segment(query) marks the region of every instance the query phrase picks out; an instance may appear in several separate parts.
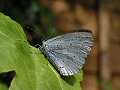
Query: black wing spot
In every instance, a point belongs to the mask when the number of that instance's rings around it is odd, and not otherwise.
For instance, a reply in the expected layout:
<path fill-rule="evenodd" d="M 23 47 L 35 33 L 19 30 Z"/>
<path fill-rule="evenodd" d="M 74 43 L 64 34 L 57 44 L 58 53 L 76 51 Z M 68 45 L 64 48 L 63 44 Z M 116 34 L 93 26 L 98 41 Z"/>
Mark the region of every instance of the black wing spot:
<path fill-rule="evenodd" d="M 70 46 L 72 46 L 72 43 L 70 43 Z"/>
<path fill-rule="evenodd" d="M 61 67 L 59 68 L 63 68 L 65 67 Z"/>

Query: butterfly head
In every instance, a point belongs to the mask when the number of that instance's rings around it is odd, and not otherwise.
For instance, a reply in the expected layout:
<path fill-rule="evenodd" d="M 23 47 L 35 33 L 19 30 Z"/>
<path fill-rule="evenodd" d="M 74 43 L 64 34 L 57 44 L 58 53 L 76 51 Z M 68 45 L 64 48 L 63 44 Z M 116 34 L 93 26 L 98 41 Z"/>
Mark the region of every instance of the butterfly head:
<path fill-rule="evenodd" d="M 43 43 L 43 48 L 47 50 L 49 49 L 48 45 L 44 42 Z"/>

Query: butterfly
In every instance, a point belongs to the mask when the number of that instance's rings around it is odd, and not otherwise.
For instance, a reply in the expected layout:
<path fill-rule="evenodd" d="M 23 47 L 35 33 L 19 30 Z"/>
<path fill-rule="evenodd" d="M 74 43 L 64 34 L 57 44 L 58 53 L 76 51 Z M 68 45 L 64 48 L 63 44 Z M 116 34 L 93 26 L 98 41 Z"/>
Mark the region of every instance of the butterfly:
<path fill-rule="evenodd" d="M 49 39 L 45 41 L 42 42 L 42 44 L 41 48 L 40 48 L 45 55 L 49 58 L 49 60 L 55 68 L 61 75 L 66 76 L 70 76 L 75 74 L 78 73 L 85 63 L 87 57 L 91 50 L 91 48 L 93 45 L 93 37 L 91 32 L 89 31 L 78 31 L 80 32 L 76 32 L 68 33 L 63 35 L 57 36 L 51 39 Z"/>

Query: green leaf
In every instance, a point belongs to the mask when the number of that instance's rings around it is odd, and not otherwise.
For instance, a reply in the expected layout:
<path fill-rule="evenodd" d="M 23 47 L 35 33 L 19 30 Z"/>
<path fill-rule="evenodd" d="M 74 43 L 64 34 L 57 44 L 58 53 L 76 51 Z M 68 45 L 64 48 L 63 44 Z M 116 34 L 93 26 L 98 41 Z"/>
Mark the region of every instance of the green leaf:
<path fill-rule="evenodd" d="M 7 16 L 6 16 L 1 13 L 0 14 L 0 74 L 4 72 L 14 71 L 17 73 L 11 82 L 11 83 L 9 87 L 5 86 L 5 83 L 1 83 L 1 80 L 0 83 L 0 90 L 40 90 L 80 90 L 80 82 L 82 79 L 82 72 L 72 77 L 63 77 L 59 75 L 59 74 L 39 50 L 33 47 L 28 43 L 25 35 L 20 25 L 11 19 Z"/>
<path fill-rule="evenodd" d="M 0 83 L 0 90 L 8 90 L 8 89 L 4 84 Z"/>

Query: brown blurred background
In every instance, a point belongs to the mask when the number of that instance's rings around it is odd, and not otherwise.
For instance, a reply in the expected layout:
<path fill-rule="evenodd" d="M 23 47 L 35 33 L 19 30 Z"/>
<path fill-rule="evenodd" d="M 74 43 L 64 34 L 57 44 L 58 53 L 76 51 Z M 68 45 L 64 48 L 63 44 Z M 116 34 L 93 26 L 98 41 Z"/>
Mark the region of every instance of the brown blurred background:
<path fill-rule="evenodd" d="M 120 37 L 120 4 L 120 0 L 67 0 L 17 0 L 13 0 L 10 2 L 7 0 L 0 0 L 0 11 L 8 15 L 12 18 L 19 22 L 24 28 L 25 31 L 31 44 L 34 45 L 39 42 L 43 40 L 43 38 L 49 38 L 59 34 L 62 33 L 70 32 L 82 28 L 87 29 L 92 31 L 94 36 L 94 40 L 95 44 L 89 57 L 84 68 L 84 78 L 82 83 L 81 81 L 81 83 L 83 90 L 120 90 Z"/>

